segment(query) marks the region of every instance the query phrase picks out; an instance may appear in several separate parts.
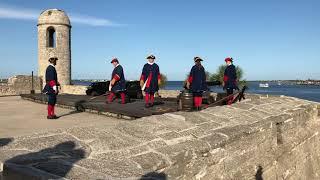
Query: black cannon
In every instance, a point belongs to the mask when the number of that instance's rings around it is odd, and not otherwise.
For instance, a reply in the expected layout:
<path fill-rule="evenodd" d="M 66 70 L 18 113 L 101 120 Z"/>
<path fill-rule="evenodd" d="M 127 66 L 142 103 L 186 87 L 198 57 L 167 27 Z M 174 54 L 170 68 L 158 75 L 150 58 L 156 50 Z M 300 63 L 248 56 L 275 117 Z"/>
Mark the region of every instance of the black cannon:
<path fill-rule="evenodd" d="M 104 82 L 96 82 L 89 84 L 91 85 L 87 87 L 86 94 L 90 96 L 99 96 L 107 93 L 109 88 L 110 81 L 106 81 Z M 143 95 L 141 90 L 140 83 L 139 81 L 127 81 L 126 84 L 126 89 L 127 89 L 126 93 L 129 98 L 134 99 L 142 99 L 143 97 Z"/>

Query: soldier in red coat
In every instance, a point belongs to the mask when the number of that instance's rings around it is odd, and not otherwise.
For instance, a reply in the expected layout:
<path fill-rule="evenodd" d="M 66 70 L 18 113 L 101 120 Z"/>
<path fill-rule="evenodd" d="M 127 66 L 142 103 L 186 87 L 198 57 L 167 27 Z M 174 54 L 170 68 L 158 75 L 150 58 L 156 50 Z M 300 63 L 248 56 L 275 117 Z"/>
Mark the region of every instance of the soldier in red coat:
<path fill-rule="evenodd" d="M 225 59 L 227 66 L 224 73 L 223 85 L 224 91 L 225 89 L 227 93 L 227 97 L 228 95 L 229 97 L 227 101 L 227 104 L 230 105 L 232 104 L 234 98 L 232 95 L 234 90 L 237 89 L 238 89 L 237 82 L 237 75 L 235 66 L 233 64 L 233 58 L 229 57 Z"/>
<path fill-rule="evenodd" d="M 57 100 L 58 90 L 58 86 L 60 86 L 59 81 L 58 83 L 57 73 L 55 68 L 58 58 L 54 57 L 53 57 L 49 59 L 49 63 L 50 63 L 46 70 L 45 81 L 46 79 L 46 84 L 42 92 L 48 95 L 48 109 L 47 107 L 48 112 L 47 119 L 55 119 L 59 118 L 55 115 L 55 105 Z"/>
<path fill-rule="evenodd" d="M 206 79 L 206 75 L 204 67 L 201 65 L 201 61 L 204 61 L 199 57 L 194 57 L 194 60 L 195 64 L 192 68 L 189 75 L 187 82 L 187 88 L 191 90 L 193 94 L 194 102 L 194 106 L 196 109 L 197 110 L 201 110 L 202 100 L 202 96 L 204 91 L 207 90 Z"/>
<path fill-rule="evenodd" d="M 148 108 L 153 106 L 154 102 L 154 95 L 159 89 L 159 85 L 161 82 L 161 77 L 159 67 L 154 61 L 156 59 L 154 55 L 151 55 L 146 58 L 148 61 L 144 66 L 142 72 L 140 80 L 140 84 L 141 88 L 145 93 L 145 107 Z"/>
<path fill-rule="evenodd" d="M 125 104 L 125 99 L 126 83 L 123 69 L 119 62 L 117 58 L 113 58 L 111 61 L 114 67 L 114 69 L 112 73 L 112 78 L 110 82 L 109 89 L 110 93 L 108 98 L 107 103 L 111 103 L 114 99 L 114 97 L 118 94 L 120 94 L 121 98 L 121 103 L 124 104 Z"/>

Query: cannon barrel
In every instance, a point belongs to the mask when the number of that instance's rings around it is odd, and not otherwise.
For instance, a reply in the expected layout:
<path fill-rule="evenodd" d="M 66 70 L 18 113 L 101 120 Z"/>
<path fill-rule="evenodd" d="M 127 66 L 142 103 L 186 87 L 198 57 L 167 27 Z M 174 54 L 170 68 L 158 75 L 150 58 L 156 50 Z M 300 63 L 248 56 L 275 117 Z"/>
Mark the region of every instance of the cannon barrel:
<path fill-rule="evenodd" d="M 206 81 L 206 85 L 209 87 L 210 86 L 219 86 L 223 84 L 219 81 Z M 187 83 L 185 80 L 183 87 L 185 89 L 187 89 L 187 84 L 185 83 Z"/>
<path fill-rule="evenodd" d="M 222 83 L 219 81 L 207 81 L 206 84 L 207 82 L 207 86 L 220 86 Z"/>

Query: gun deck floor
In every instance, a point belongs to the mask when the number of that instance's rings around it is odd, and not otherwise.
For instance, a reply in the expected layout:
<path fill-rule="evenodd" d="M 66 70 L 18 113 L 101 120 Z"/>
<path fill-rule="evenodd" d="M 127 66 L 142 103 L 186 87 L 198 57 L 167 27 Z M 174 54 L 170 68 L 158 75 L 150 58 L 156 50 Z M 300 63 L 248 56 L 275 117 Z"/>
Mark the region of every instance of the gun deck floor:
<path fill-rule="evenodd" d="M 144 100 L 140 99 L 134 99 L 129 102 L 125 104 L 119 104 L 120 99 L 116 99 L 113 103 L 107 104 L 105 96 L 99 96 L 91 100 L 92 96 L 80 95 L 62 94 L 57 97 L 57 106 L 65 108 L 75 109 L 75 110 L 88 112 L 100 114 L 108 116 L 120 118 L 125 119 L 134 119 L 148 116 L 161 114 L 178 111 L 178 106 L 177 101 L 173 98 L 168 99 L 164 99 L 156 98 L 155 101 L 154 106 L 149 108 L 145 108 L 145 104 Z M 46 104 L 48 100 L 47 95 L 43 94 L 22 94 L 21 97 L 26 100 L 29 100 L 34 102 Z"/>

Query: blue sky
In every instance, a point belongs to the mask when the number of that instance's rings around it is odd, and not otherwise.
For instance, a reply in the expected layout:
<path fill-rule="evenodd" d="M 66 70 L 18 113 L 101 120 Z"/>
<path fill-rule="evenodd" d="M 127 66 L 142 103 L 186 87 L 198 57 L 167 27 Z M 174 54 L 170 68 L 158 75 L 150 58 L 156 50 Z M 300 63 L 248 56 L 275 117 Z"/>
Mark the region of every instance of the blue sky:
<path fill-rule="evenodd" d="M 120 62 L 124 67 L 127 79 L 138 79 L 146 56 L 151 53 L 155 54 L 161 71 L 168 76 L 169 80 L 182 80 L 191 68 L 194 56 L 199 56 L 206 60 L 202 63 L 209 72 L 214 72 L 220 64 L 224 64 L 224 58 L 231 55 L 235 60 L 235 64 L 241 66 L 245 72 L 245 78 L 249 80 L 290 79 L 304 79 L 309 78 L 320 79 L 320 42 L 320 0 L 314 0 L 218 0 L 105 0 L 77 1 L 27 0 L 0 0 L 0 52 L 1 56 L 0 79 L 17 74 L 29 74 L 32 70 L 37 72 L 37 34 L 36 19 L 41 11 L 50 8 L 56 8 L 64 10 L 71 16 L 72 28 L 72 75 L 73 79 L 88 78 L 108 79 L 112 70 L 110 59 L 115 56 L 119 58 Z"/>

